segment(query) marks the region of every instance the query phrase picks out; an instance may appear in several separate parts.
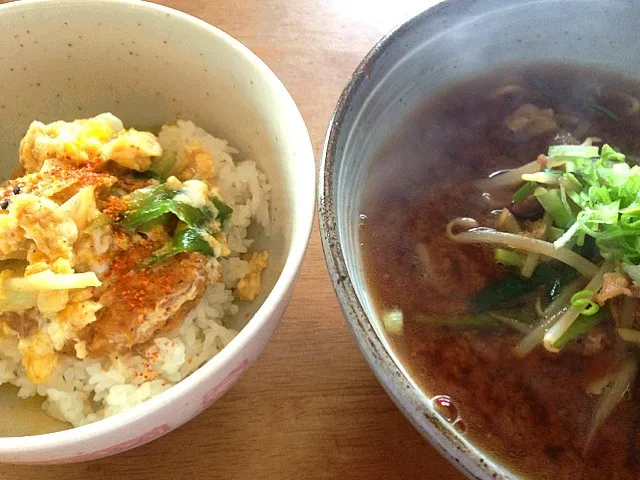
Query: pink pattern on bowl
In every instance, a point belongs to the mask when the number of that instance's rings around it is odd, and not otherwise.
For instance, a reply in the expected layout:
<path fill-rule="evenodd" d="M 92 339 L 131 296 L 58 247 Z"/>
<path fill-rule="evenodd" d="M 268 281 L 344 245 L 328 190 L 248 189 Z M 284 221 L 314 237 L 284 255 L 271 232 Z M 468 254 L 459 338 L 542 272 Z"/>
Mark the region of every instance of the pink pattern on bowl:
<path fill-rule="evenodd" d="M 56 460 L 56 463 L 73 463 L 94 460 L 104 457 L 122 452 L 155 440 L 171 430 L 170 425 L 166 423 L 136 437 L 98 451 L 78 454 L 74 456 Z M 30 462 L 33 464 L 50 464 L 52 461 L 44 461 L 42 462 Z"/>
<path fill-rule="evenodd" d="M 224 394 L 235 382 L 248 368 L 250 363 L 248 358 L 246 358 L 219 383 L 208 391 L 202 398 L 200 408 L 197 414 L 200 414 L 210 406 Z"/>

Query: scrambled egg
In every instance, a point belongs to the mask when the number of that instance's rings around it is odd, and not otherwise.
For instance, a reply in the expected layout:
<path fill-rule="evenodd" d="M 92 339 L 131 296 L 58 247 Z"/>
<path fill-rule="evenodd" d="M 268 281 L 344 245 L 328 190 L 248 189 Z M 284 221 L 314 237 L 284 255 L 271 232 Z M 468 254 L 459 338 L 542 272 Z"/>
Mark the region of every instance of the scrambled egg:
<path fill-rule="evenodd" d="M 60 162 L 74 166 L 79 166 L 88 162 L 97 160 L 101 162 L 113 161 L 125 167 L 140 171 L 148 170 L 152 157 L 162 155 L 162 149 L 154 136 L 148 132 L 140 132 L 133 129 L 125 130 L 122 121 L 108 112 L 89 119 L 70 122 L 58 121 L 46 125 L 37 121 L 32 123 L 20 144 L 20 161 L 26 173 L 38 172 L 46 162 L 53 163 Z"/>
<path fill-rule="evenodd" d="M 34 258 L 41 257 L 52 262 L 59 258 L 70 260 L 72 253 L 72 247 L 78 236 L 78 227 L 72 218 L 59 212 L 59 205 L 48 199 L 28 194 L 16 196 L 6 209 L 8 213 L 0 218 L 0 231 L 11 240 L 5 243 L 4 238 L 0 239 L 0 252 L 7 252 L 15 259 L 19 250 L 11 250 L 16 247 L 15 240 L 20 238 L 20 241 L 29 240 L 33 242 L 32 249 L 26 256 Z"/>
<path fill-rule="evenodd" d="M 176 327 L 204 291 L 205 283 L 221 282 L 222 270 L 216 259 L 230 254 L 227 236 L 220 228 L 222 220 L 211 220 L 218 230 L 202 230 L 200 241 L 210 246 L 208 261 L 201 250 L 177 250 L 184 253 L 164 261 L 152 271 L 139 270 L 135 267 L 159 247 L 173 248 L 175 224 L 167 221 L 148 224 L 142 231 L 125 231 L 116 225 L 123 217 L 123 201 L 148 184 L 162 186 L 156 181 L 139 180 L 132 172 L 147 172 L 164 153 L 153 133 L 125 129 L 121 120 L 109 113 L 70 122 L 59 121 L 48 124 L 33 121 L 20 144 L 20 176 L 0 186 L 0 335 L 15 335 L 27 376 L 34 383 L 46 382 L 55 372 L 63 355 L 74 355 L 79 358 L 131 349 L 134 344 L 147 341 L 158 332 Z M 219 191 L 212 183 L 214 172 L 212 154 L 195 142 L 178 154 L 165 185 L 174 192 L 173 203 L 185 206 L 171 210 L 180 220 L 180 208 L 217 212 L 210 204 L 212 196 L 220 199 Z M 237 283 L 236 292 L 240 299 L 254 300 L 261 289 L 261 276 L 268 263 L 267 252 L 253 254 L 249 261 L 249 272 Z"/>
<path fill-rule="evenodd" d="M 0 312 L 22 312 L 35 309 L 46 327 L 33 335 L 20 339 L 19 347 L 27 374 L 34 383 L 46 381 L 54 371 L 61 351 L 70 340 L 76 339 L 83 328 L 96 320 L 96 313 L 103 306 L 93 299 L 93 289 L 102 285 L 91 267 L 103 264 L 96 254 L 91 235 L 82 232 L 101 214 L 95 202 L 98 189 L 112 186 L 118 179 L 114 176 L 96 171 L 96 167 L 110 161 L 132 170 L 143 171 L 149 168 L 152 157 L 162 155 L 162 150 L 152 133 L 126 130 L 119 119 L 108 113 L 90 119 L 68 122 L 58 121 L 47 125 L 33 121 L 20 144 L 20 164 L 25 175 L 14 182 L 10 189 L 5 189 L 5 204 L 0 211 L 0 260 L 17 259 L 25 263 L 0 271 Z M 75 272 L 74 267 L 81 267 L 82 273 Z"/>
<path fill-rule="evenodd" d="M 184 147 L 184 152 L 178 159 L 178 161 L 172 173 L 176 174 L 182 180 L 192 180 L 194 179 L 208 181 L 212 181 L 214 174 L 214 162 L 210 153 L 204 149 L 200 143 L 196 142 Z"/>
<path fill-rule="evenodd" d="M 22 356 L 22 360 L 28 377 L 33 383 L 42 383 L 47 381 L 55 371 L 59 361 L 59 356 L 55 350 L 49 337 L 45 332 L 39 331 L 33 335 L 20 339 L 18 345 L 19 350 Z"/>
<path fill-rule="evenodd" d="M 268 251 L 258 253 L 254 252 L 249 260 L 249 266 L 250 270 L 238 283 L 236 289 L 239 298 L 243 300 L 254 301 L 262 287 L 262 272 L 268 265 Z"/>

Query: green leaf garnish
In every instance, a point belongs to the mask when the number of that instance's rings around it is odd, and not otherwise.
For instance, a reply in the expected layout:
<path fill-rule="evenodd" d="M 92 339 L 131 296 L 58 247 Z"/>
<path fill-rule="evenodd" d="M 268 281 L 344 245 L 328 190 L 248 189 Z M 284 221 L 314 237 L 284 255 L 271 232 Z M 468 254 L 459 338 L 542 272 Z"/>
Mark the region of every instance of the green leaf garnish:
<path fill-rule="evenodd" d="M 631 265 L 640 264 L 640 167 L 628 165 L 624 154 L 605 144 L 600 150 L 595 146 L 571 145 L 552 146 L 548 149 L 549 157 L 560 158 L 567 161 L 557 164 L 555 171 L 560 173 L 561 177 L 557 186 L 546 185 L 537 187 L 534 194 L 545 210 L 553 218 L 553 228 L 565 230 L 567 237 L 561 238 L 560 243 L 566 243 L 570 235 L 577 245 L 582 245 L 586 237 L 593 238 L 601 256 L 607 259 L 616 259 Z M 559 234 L 559 230 L 553 230 L 554 238 Z"/>
<path fill-rule="evenodd" d="M 515 192 L 512 198 L 512 202 L 518 202 L 524 200 L 533 194 L 536 188 L 536 184 L 533 182 L 527 182 Z"/>
<path fill-rule="evenodd" d="M 230 217 L 233 212 L 232 207 L 225 203 L 217 197 L 212 197 L 211 201 L 217 209 L 218 213 L 216 218 L 220 221 L 221 225 L 224 225 L 225 223 Z"/>
<path fill-rule="evenodd" d="M 199 252 L 209 256 L 215 255 L 213 249 L 205 237 L 206 233 L 203 229 L 189 227 L 185 224 L 181 224 L 177 229 L 171 242 L 167 244 L 155 252 L 144 262 L 139 267 L 140 269 L 150 267 L 180 253 L 189 252 Z"/>

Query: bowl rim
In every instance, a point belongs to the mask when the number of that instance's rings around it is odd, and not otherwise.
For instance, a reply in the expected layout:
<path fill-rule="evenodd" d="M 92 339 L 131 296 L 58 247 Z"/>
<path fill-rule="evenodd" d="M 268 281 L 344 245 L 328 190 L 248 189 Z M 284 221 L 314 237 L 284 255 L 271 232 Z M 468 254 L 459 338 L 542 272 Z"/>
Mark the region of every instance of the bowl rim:
<path fill-rule="evenodd" d="M 89 424 L 56 432 L 26 436 L 0 437 L 0 456 L 17 452 L 26 453 L 63 449 L 108 434 L 113 431 L 125 427 L 186 395 L 198 385 L 205 381 L 240 353 L 265 326 L 270 323 L 290 291 L 304 258 L 312 230 L 315 211 L 316 191 L 316 168 L 313 147 L 305 122 L 291 94 L 272 70 L 254 53 L 246 46 L 222 30 L 196 17 L 176 9 L 141 0 L 91 0 L 95 6 L 118 4 L 152 12 L 162 13 L 189 24 L 191 28 L 200 29 L 224 44 L 237 55 L 243 57 L 257 68 L 263 81 L 276 91 L 283 103 L 283 109 L 287 109 L 303 136 L 296 141 L 305 148 L 296 158 L 304 172 L 295 180 L 306 184 L 298 191 L 303 194 L 295 199 L 297 215 L 291 221 L 291 238 L 284 266 L 275 284 L 262 304 L 246 325 L 220 352 L 187 377 L 168 389 L 134 407 L 125 411 Z M 27 11 L 40 4 L 49 4 L 51 0 L 22 0 L 0 5 L 0 16 L 9 10 Z M 66 0 L 65 8 L 73 8 L 73 4 L 84 4 L 86 0 Z"/>
<path fill-rule="evenodd" d="M 491 480 L 513 478 L 499 464 L 466 442 L 447 425 L 424 400 L 424 396 L 416 390 L 415 385 L 398 365 L 376 332 L 358 297 L 347 268 L 344 253 L 340 242 L 336 217 L 337 207 L 334 201 L 333 170 L 341 154 L 337 152 L 338 140 L 344 120 L 362 83 L 370 74 L 377 62 L 397 39 L 423 22 L 449 10 L 462 9 L 475 0 L 444 0 L 415 15 L 388 31 L 370 50 L 355 69 L 337 102 L 327 128 L 319 170 L 318 194 L 319 225 L 324 256 L 335 292 L 352 334 L 371 369 L 383 388 L 406 418 L 430 444 L 468 478 Z"/>

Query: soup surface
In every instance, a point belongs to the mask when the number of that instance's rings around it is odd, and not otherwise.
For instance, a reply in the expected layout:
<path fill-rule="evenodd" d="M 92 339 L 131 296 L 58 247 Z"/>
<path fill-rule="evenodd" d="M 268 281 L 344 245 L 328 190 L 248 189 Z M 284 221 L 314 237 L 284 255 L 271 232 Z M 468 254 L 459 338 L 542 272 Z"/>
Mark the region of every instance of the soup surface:
<path fill-rule="evenodd" d="M 594 69 L 559 64 L 536 64 L 492 72 L 457 84 L 430 96 L 396 126 L 377 154 L 363 198 L 361 238 L 365 274 L 378 311 L 401 310 L 403 317 L 403 333 L 387 335 L 396 353 L 428 397 L 447 396 L 440 399 L 440 411 L 473 442 L 518 475 L 536 479 L 640 479 L 640 392 L 636 385 L 629 388 L 601 428 L 585 454 L 585 440 L 599 399 L 598 382 L 612 375 L 634 348 L 611 339 L 605 321 L 596 332 L 576 338 L 559 353 L 550 353 L 539 346 L 522 359 L 512 352 L 523 334 L 505 327 L 475 325 L 469 306 L 470 297 L 506 274 L 506 269 L 495 262 L 492 248 L 483 245 L 454 243 L 446 234 L 446 226 L 455 217 L 472 217 L 482 225 L 495 225 L 497 208 L 509 203 L 513 190 L 506 200 L 483 191 L 474 182 L 498 171 L 523 166 L 546 152 L 551 144 L 582 143 L 586 137 L 595 136 L 626 153 L 628 160 L 634 161 L 640 153 L 640 114 L 633 112 L 632 97 L 640 97 L 640 82 Z M 531 309 L 530 323 L 535 323 L 532 297 L 529 305 L 519 307 L 521 316 Z"/>

